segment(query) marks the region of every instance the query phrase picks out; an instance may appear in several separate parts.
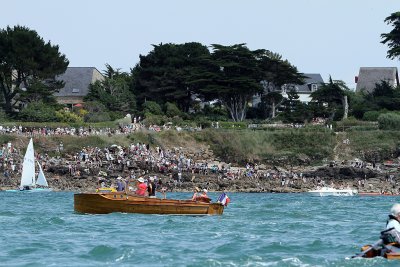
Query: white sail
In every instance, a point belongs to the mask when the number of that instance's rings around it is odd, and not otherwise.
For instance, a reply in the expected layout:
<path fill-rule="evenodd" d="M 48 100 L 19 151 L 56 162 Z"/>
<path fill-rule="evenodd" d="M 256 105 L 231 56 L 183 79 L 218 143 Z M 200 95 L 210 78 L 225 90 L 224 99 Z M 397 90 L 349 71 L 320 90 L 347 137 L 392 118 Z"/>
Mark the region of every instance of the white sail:
<path fill-rule="evenodd" d="M 47 187 L 48 187 L 48 184 L 43 171 L 41 166 L 38 161 L 39 171 L 38 177 L 36 183 L 36 185 Z"/>
<path fill-rule="evenodd" d="M 34 154 L 34 150 L 32 138 L 31 138 L 26 151 L 24 158 L 22 172 L 21 182 L 20 187 L 27 186 L 34 186 L 35 184 L 35 167 Z"/>

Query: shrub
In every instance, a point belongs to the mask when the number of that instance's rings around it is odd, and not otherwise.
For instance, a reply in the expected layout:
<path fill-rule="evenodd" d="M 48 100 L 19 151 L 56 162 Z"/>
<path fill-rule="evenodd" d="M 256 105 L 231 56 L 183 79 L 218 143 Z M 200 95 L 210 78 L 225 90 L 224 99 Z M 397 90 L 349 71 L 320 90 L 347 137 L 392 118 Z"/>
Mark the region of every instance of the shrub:
<path fill-rule="evenodd" d="M 171 119 L 170 121 L 175 125 L 181 125 L 183 124 L 183 120 L 182 118 L 178 116 L 173 116 L 175 117 L 169 118 Z"/>
<path fill-rule="evenodd" d="M 393 113 L 385 113 L 387 114 L 382 114 L 378 117 L 378 121 L 379 129 L 386 130 L 400 130 L 400 115 Z"/>
<path fill-rule="evenodd" d="M 181 112 L 177 106 L 173 103 L 167 102 L 165 105 L 165 114 L 167 117 L 171 117 L 180 116 L 181 114 Z"/>
<path fill-rule="evenodd" d="M 219 122 L 219 126 L 220 128 L 233 129 L 246 129 L 247 127 L 247 123 L 243 122 Z"/>
<path fill-rule="evenodd" d="M 143 109 L 144 113 L 149 113 L 155 115 L 163 115 L 163 113 L 160 105 L 157 103 L 153 101 L 146 101 L 143 105 Z"/>
<path fill-rule="evenodd" d="M 153 125 L 162 125 L 166 123 L 167 122 L 167 118 L 165 116 L 150 114 L 152 113 L 146 113 L 145 116 L 145 120 L 144 118 L 143 122 L 146 126 Z"/>
<path fill-rule="evenodd" d="M 84 117 L 84 121 L 87 122 L 100 122 L 109 121 L 112 119 L 111 118 L 106 107 L 102 103 L 95 101 L 91 102 L 86 102 L 85 104 L 85 108 L 88 112 Z"/>
<path fill-rule="evenodd" d="M 54 107 L 49 105 L 42 102 L 32 102 L 18 114 L 19 118 L 23 121 L 42 122 L 51 122 L 58 121 L 58 119 L 56 115 L 56 111 Z"/>
<path fill-rule="evenodd" d="M 83 118 L 74 113 L 67 110 L 60 110 L 55 112 L 57 117 L 58 121 L 65 123 L 81 123 L 83 122 Z"/>
<path fill-rule="evenodd" d="M 366 121 L 377 121 L 379 116 L 381 113 L 378 111 L 367 111 L 369 112 L 365 112 L 363 116 L 363 120 Z"/>

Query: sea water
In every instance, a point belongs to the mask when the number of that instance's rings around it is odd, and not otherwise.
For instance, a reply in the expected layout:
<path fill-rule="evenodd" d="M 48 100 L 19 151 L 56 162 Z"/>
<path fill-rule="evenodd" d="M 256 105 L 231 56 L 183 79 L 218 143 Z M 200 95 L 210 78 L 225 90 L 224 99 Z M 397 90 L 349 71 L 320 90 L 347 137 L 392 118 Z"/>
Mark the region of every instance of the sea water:
<path fill-rule="evenodd" d="M 18 192 L 0 192 L 0 266 L 215 266 L 400 266 L 400 261 L 389 261 L 383 258 L 365 259 L 347 259 L 358 252 L 362 245 L 375 243 L 379 238 L 379 232 L 384 229 L 388 213 L 392 204 L 400 199 L 395 197 L 313 197 L 306 194 L 238 193 L 230 193 L 231 202 L 222 216 L 180 216 L 113 213 L 105 215 L 85 215 L 75 213 L 73 209 L 73 192 L 44 192 L 40 193 Z M 191 197 L 190 193 L 170 193 L 167 198 L 176 198 L 187 199 Z M 219 193 L 210 193 L 213 199 L 218 198 Z"/>

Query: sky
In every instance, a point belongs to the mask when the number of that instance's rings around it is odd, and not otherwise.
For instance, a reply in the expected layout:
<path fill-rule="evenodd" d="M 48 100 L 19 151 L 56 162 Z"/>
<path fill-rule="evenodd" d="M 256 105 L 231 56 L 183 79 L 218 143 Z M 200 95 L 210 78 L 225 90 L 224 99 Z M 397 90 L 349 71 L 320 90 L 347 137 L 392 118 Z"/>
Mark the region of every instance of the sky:
<path fill-rule="evenodd" d="M 100 71 L 105 70 L 105 64 L 110 64 L 113 68 L 128 71 L 138 63 L 140 55 L 146 55 L 153 49 L 152 44 L 198 42 L 208 46 L 212 44 L 231 45 L 245 43 L 250 50 L 265 49 L 280 54 L 303 73 L 320 73 L 326 83 L 330 76 L 335 80 L 342 80 L 351 88 L 355 89 L 354 77 L 358 75 L 359 67 L 399 67 L 399 59 L 391 60 L 386 58 L 388 47 L 381 42 L 380 34 L 390 32 L 392 27 L 384 23 L 384 19 L 392 13 L 400 10 L 400 1 L 392 0 L 226 0 L 112 0 L 69 0 L 65 1 L 49 0 L 1 0 L 0 28 L 4 29 L 8 26 L 21 25 L 37 31 L 43 39 L 59 46 L 61 51 L 70 61 L 70 67 L 95 67 Z"/>

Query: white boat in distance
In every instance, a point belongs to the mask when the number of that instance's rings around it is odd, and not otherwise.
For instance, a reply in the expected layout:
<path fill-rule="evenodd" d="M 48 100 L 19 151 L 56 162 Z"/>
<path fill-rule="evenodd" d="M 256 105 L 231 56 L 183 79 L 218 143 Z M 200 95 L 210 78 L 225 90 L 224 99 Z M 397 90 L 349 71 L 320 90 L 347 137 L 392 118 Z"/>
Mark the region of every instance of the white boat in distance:
<path fill-rule="evenodd" d="M 22 172 L 20 185 L 18 190 L 5 190 L 10 192 L 21 191 L 39 192 L 48 191 L 52 191 L 52 189 L 48 187 L 48 184 L 41 166 L 38 161 L 37 163 L 39 168 L 39 173 L 36 181 L 35 176 L 35 166 L 34 151 L 32 138 L 31 138 L 26 151 L 24 158 Z"/>
<path fill-rule="evenodd" d="M 330 187 L 324 187 L 317 189 L 308 191 L 307 193 L 314 196 L 353 196 L 358 195 L 358 191 L 354 189 L 337 189 Z"/>

